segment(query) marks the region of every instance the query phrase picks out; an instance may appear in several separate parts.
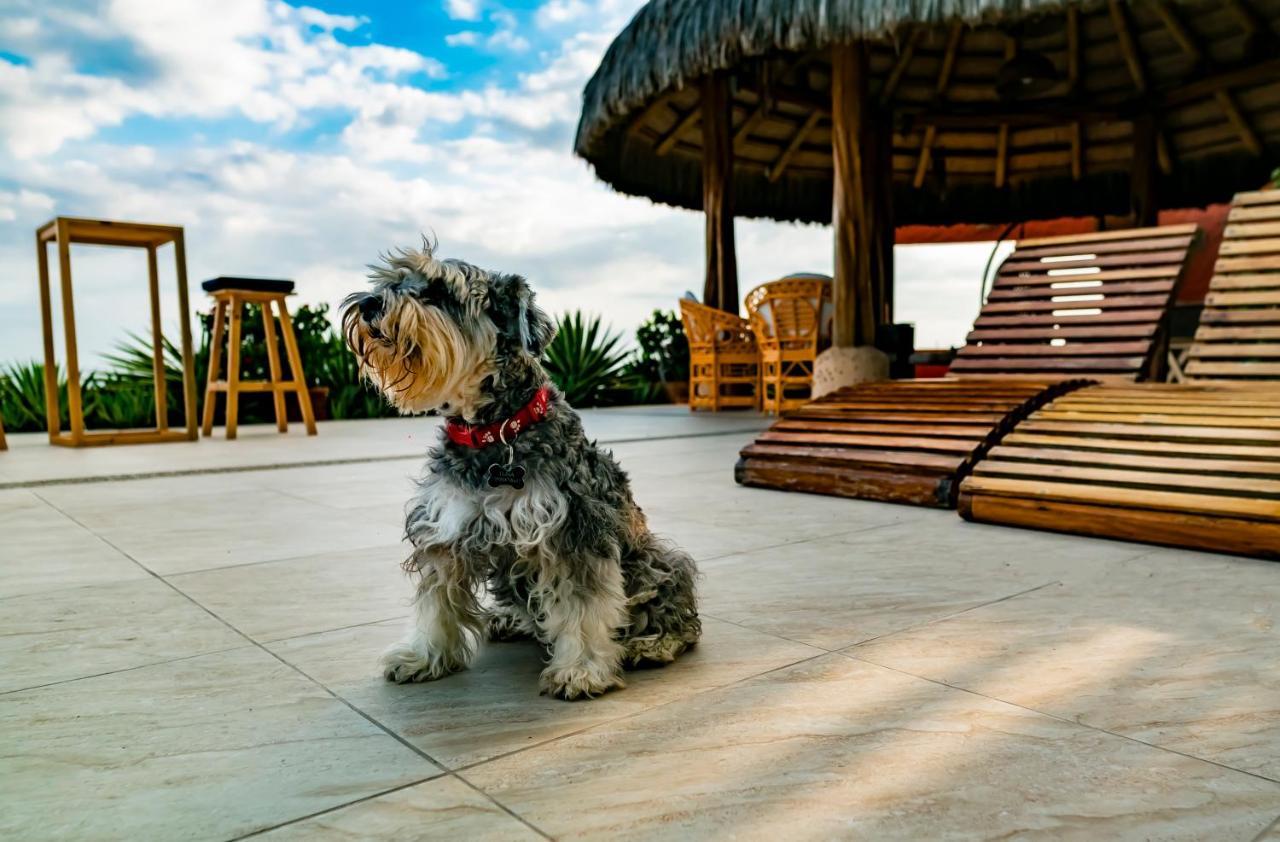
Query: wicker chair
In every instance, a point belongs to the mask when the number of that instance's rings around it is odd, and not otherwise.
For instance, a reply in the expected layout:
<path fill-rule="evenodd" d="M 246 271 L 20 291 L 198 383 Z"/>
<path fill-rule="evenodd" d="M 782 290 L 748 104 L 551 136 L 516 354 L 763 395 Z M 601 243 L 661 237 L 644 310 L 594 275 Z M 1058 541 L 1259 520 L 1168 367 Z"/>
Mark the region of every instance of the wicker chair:
<path fill-rule="evenodd" d="M 718 410 L 733 407 L 754 408 L 758 407 L 758 388 L 760 356 L 755 337 L 746 321 L 738 316 L 683 298 L 680 303 L 683 324 L 688 341 L 690 354 L 689 406 L 691 410 L 704 409 Z"/>
<path fill-rule="evenodd" d="M 816 356 L 820 350 L 830 344 L 832 315 L 830 278 L 818 275 L 791 276 L 756 287 L 747 295 L 746 304 L 751 326 L 760 348 L 761 364 L 761 406 L 765 412 L 781 414 L 794 410 L 809 402 Z"/>

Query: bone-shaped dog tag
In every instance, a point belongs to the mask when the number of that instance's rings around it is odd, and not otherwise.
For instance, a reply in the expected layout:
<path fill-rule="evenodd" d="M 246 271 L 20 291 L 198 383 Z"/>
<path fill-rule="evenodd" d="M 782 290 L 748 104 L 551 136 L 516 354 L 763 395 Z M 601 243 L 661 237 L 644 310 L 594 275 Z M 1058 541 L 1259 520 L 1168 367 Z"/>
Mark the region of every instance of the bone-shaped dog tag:
<path fill-rule="evenodd" d="M 522 466 L 511 465 L 490 464 L 487 473 L 487 482 L 490 487 L 495 488 L 502 486 L 509 486 L 516 489 L 522 489 L 524 485 L 525 470 Z"/>

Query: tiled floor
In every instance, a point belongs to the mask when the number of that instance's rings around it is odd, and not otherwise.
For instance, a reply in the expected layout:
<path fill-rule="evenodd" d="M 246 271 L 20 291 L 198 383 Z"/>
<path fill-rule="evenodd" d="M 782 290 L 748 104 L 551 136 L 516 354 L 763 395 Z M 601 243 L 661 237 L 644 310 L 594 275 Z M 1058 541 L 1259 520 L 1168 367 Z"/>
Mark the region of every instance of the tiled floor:
<path fill-rule="evenodd" d="M 663 409 L 589 413 L 587 426 L 621 458 L 655 529 L 683 543 L 701 562 L 705 641 L 671 668 L 631 674 L 628 688 L 591 702 L 566 704 L 537 696 L 540 651 L 524 643 L 488 646 L 470 671 L 429 685 L 390 686 L 377 675 L 376 654 L 400 634 L 409 589 L 399 570 L 401 509 L 433 422 L 420 420 L 323 425 L 317 439 L 250 428 L 242 441 L 64 452 L 19 435 L 0 460 L 0 831 L 2 839 L 517 839 L 560 838 L 918 839 L 959 838 L 1280 840 L 1280 564 L 967 524 L 951 513 L 739 488 L 731 481 L 734 453 L 759 420 L 749 416 L 696 417 Z"/>

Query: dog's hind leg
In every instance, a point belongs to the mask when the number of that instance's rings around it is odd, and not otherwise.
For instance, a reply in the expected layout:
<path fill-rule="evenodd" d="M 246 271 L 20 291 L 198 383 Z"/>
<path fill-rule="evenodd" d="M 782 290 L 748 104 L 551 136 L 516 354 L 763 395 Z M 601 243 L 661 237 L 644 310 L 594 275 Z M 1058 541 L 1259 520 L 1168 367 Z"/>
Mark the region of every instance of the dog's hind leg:
<path fill-rule="evenodd" d="M 625 686 L 621 672 L 622 647 L 614 637 L 627 620 L 626 600 L 620 567 L 614 561 L 601 561 L 589 584 L 565 576 L 538 589 L 539 610 L 536 619 L 543 639 L 551 641 L 551 659 L 541 675 L 540 692 L 566 700 L 595 697 L 611 689 Z"/>
<path fill-rule="evenodd" d="M 461 568 L 450 559 L 431 559 L 419 567 L 422 577 L 418 585 L 413 605 L 414 610 L 411 627 L 405 638 L 385 651 L 381 659 L 384 676 L 389 680 L 401 683 L 434 680 L 467 667 L 475 653 L 479 637 L 483 630 L 484 613 L 478 601 L 472 584 L 461 573 Z"/>

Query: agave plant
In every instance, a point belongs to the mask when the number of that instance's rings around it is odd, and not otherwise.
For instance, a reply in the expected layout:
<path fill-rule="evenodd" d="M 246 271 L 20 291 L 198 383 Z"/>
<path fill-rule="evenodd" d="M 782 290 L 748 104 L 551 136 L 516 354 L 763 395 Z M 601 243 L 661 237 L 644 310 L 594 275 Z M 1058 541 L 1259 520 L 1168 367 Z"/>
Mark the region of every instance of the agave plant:
<path fill-rule="evenodd" d="M 35 361 L 24 364 L 11 362 L 0 373 L 0 414 L 7 429 L 11 432 L 38 431 L 47 429 L 44 372 L 44 365 Z M 60 413 L 63 426 L 67 424 L 68 415 L 67 384 L 65 373 L 59 368 L 57 374 Z"/>
<path fill-rule="evenodd" d="M 558 320 L 558 333 L 546 350 L 545 369 L 571 405 L 582 407 L 595 406 L 607 402 L 610 392 L 625 386 L 624 370 L 630 354 L 622 344 L 622 336 L 603 327 L 599 316 L 593 315 L 587 320 L 579 310 L 561 316 Z"/>

